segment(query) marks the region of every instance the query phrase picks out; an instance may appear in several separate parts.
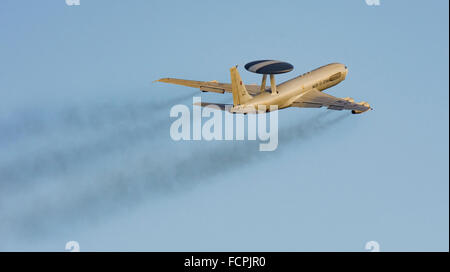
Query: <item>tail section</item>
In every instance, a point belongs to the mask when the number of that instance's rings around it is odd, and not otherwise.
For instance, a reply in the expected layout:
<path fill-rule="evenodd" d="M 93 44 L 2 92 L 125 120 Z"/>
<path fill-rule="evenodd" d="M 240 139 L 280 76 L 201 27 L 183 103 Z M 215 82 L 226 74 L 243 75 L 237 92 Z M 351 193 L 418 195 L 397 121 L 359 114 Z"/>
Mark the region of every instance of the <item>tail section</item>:
<path fill-rule="evenodd" d="M 247 103 L 248 101 L 252 99 L 252 97 L 247 91 L 244 84 L 243 83 L 238 71 L 237 72 L 237 67 L 233 67 L 230 69 L 233 101 L 233 105 L 236 106 L 238 105 Z"/>

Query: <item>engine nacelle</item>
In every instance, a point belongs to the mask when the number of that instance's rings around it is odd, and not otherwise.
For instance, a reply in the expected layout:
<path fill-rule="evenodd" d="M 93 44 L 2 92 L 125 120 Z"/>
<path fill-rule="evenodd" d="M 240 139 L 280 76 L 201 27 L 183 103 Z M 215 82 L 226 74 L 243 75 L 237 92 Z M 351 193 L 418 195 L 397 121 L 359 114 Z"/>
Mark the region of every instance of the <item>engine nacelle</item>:
<path fill-rule="evenodd" d="M 367 110 L 371 109 L 370 104 L 364 101 L 359 103 L 356 103 L 365 107 L 367 107 L 367 109 L 362 111 L 356 110 L 352 110 L 351 113 L 354 114 L 360 114 L 367 111 Z"/>
<path fill-rule="evenodd" d="M 357 103 L 363 106 L 368 107 L 370 110 L 370 104 L 364 101 L 359 103 Z"/>
<path fill-rule="evenodd" d="M 345 97 L 347 98 L 342 98 L 345 100 L 351 103 L 354 103 L 354 99 L 349 97 Z"/>

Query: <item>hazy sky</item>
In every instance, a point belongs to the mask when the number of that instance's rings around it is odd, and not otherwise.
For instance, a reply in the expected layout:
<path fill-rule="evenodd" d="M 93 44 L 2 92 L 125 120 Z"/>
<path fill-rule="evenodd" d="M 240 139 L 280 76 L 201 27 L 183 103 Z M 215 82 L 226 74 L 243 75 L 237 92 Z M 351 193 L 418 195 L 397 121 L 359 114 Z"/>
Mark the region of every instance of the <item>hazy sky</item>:
<path fill-rule="evenodd" d="M 364 0 L 344 1 L 81 1 L 81 6 L 67 6 L 64 0 L 28 1 L 2 1 L 0 12 L 0 250 L 46 250 L 63 251 L 67 241 L 77 240 L 82 250 L 210 251 L 364 251 L 365 243 L 372 240 L 379 242 L 382 251 L 449 251 L 449 56 L 448 1 L 381 1 L 381 6 L 367 6 Z M 330 62 L 343 62 L 350 68 L 346 80 L 325 92 L 340 97 L 353 97 L 357 101 L 368 101 L 375 110 L 360 115 L 317 109 L 287 109 L 279 112 L 279 148 L 274 152 L 258 152 L 257 142 L 173 142 L 169 135 L 169 109 L 176 104 L 191 105 L 196 89 L 151 82 L 161 77 L 172 77 L 229 82 L 229 67 L 239 64 L 241 76 L 246 83 L 258 83 L 261 77 L 243 70 L 243 64 L 258 59 L 280 59 L 294 64 L 294 71 L 277 77 L 278 83 Z M 231 94 L 200 94 L 205 102 L 232 103 Z"/>

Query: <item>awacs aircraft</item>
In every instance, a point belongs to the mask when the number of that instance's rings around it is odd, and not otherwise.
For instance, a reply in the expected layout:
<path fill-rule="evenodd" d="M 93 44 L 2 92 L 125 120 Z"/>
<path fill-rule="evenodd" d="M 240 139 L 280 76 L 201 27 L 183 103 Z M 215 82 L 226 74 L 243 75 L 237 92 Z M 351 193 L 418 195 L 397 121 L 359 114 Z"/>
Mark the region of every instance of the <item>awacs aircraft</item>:
<path fill-rule="evenodd" d="M 338 98 L 322 92 L 326 89 L 338 84 L 345 79 L 348 72 L 347 66 L 339 63 L 333 63 L 323 66 L 277 85 L 275 82 L 275 74 L 279 74 L 289 72 L 293 70 L 293 66 L 289 63 L 273 60 L 261 60 L 251 62 L 245 65 L 246 69 L 251 72 L 262 74 L 262 81 L 261 85 L 245 85 L 242 80 L 237 70 L 237 66 L 230 69 L 231 77 L 231 84 L 214 81 L 198 81 L 170 78 L 163 78 L 156 81 L 198 88 L 204 92 L 213 92 L 220 93 L 231 92 L 233 97 L 233 105 L 228 110 L 233 113 L 258 113 L 258 107 L 263 106 L 268 112 L 271 105 L 275 105 L 280 109 L 289 107 L 312 108 L 326 107 L 332 110 L 350 110 L 354 114 L 359 114 L 368 111 L 372 107 L 366 102 L 355 103 L 353 99 L 348 97 L 344 98 Z M 201 106 L 215 105 L 224 110 L 227 105 L 210 103 L 202 103 Z M 266 87 L 267 74 L 270 76 L 270 87 Z"/>

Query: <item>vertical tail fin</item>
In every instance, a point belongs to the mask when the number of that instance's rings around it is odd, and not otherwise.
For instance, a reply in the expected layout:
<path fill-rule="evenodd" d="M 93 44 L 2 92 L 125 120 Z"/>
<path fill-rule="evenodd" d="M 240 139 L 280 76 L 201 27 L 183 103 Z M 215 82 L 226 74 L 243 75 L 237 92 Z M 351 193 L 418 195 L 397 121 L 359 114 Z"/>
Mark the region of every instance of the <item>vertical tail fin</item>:
<path fill-rule="evenodd" d="M 238 71 L 237 72 L 237 67 L 232 67 L 230 70 L 233 100 L 233 104 L 234 106 L 242 104 L 244 104 L 250 100 L 252 99 L 252 97 L 247 91 L 244 84 L 243 83 Z"/>

